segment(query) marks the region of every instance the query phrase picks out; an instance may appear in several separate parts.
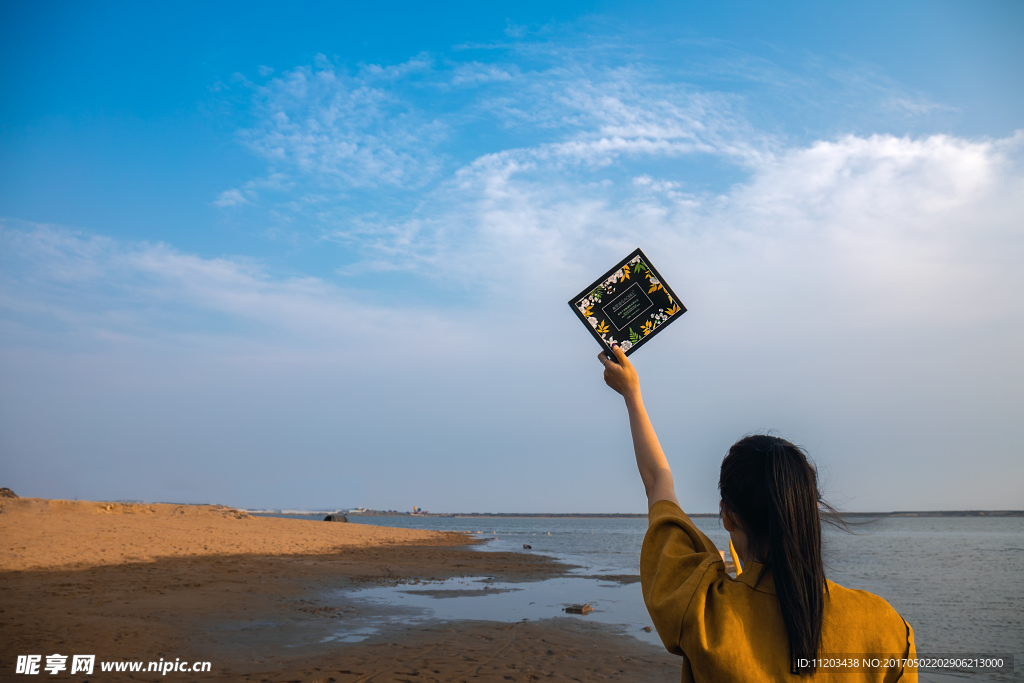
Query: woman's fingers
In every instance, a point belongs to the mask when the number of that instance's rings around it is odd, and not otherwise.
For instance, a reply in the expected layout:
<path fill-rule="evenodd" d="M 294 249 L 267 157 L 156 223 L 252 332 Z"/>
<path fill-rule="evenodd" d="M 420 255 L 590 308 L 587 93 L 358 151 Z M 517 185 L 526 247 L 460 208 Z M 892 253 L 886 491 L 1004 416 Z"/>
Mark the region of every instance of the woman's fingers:
<path fill-rule="evenodd" d="M 626 366 L 629 362 L 626 355 L 619 345 L 615 344 L 612 348 L 614 354 L 620 365 Z"/>
<path fill-rule="evenodd" d="M 620 347 L 616 345 L 611 348 L 611 353 L 604 351 L 598 354 L 598 359 L 604 367 L 603 378 L 607 385 L 622 395 L 632 391 L 638 383 L 636 372 Z"/>

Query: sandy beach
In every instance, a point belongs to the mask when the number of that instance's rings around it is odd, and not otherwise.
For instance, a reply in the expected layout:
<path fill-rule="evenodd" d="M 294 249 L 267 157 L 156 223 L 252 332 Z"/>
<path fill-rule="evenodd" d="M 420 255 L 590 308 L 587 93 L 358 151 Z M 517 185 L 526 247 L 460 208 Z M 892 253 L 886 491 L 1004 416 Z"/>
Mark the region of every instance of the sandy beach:
<path fill-rule="evenodd" d="M 146 505 L 29 499 L 3 499 L 0 505 L 0 669 L 8 679 L 20 654 L 93 654 L 97 661 L 210 661 L 210 674 L 100 673 L 98 667 L 93 677 L 43 674 L 49 679 L 213 680 L 337 682 L 387 681 L 678 680 L 679 660 L 659 649 L 585 620 L 555 619 L 514 623 L 456 621 L 410 626 L 382 611 L 377 617 L 388 626 L 360 643 L 320 642 L 338 620 L 373 617 L 344 602 L 345 588 L 485 576 L 504 581 L 533 581 L 558 576 L 568 568 L 540 555 L 474 551 L 467 535 L 363 525 L 255 517 L 223 506 Z"/>

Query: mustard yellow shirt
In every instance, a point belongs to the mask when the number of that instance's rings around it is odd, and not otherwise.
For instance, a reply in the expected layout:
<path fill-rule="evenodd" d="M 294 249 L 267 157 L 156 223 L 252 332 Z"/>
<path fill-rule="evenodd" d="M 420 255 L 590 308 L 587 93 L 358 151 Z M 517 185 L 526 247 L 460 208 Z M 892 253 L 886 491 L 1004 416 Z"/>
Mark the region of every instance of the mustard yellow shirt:
<path fill-rule="evenodd" d="M 643 543 L 641 558 L 641 581 L 644 600 L 659 635 L 668 651 L 684 656 L 682 681 L 708 682 L 785 681 L 834 681 L 844 683 L 905 681 L 917 683 L 917 671 L 900 663 L 853 672 L 848 668 L 820 668 L 812 677 L 790 674 L 790 650 L 770 571 L 754 588 L 763 565 L 750 561 L 736 580 L 729 576 L 717 548 L 674 503 L 659 500 L 649 510 L 649 527 Z M 913 629 L 885 600 L 868 592 L 848 589 L 829 581 L 824 610 L 821 655 L 845 654 L 862 660 L 865 655 L 894 659 L 915 657 Z"/>

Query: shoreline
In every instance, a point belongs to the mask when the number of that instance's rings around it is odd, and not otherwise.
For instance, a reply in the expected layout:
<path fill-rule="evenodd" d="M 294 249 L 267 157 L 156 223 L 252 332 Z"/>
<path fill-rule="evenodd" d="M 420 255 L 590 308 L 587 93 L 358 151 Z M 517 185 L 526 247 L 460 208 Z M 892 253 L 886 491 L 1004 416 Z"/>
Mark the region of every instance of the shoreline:
<path fill-rule="evenodd" d="M 0 670 L 7 672 L 19 654 L 96 654 L 96 661 L 211 661 L 210 679 L 246 681 L 294 681 L 350 683 L 388 672 L 424 682 L 493 675 L 499 680 L 603 678 L 616 671 L 625 680 L 678 680 L 680 660 L 661 649 L 594 621 L 563 617 L 513 623 L 459 620 L 406 624 L 397 605 L 375 606 L 349 598 L 355 588 L 441 581 L 461 577 L 488 577 L 505 582 L 530 582 L 563 576 L 570 567 L 540 554 L 475 550 L 476 543 L 466 535 L 350 524 L 239 516 L 240 511 L 218 506 L 156 506 L 152 512 L 108 509 L 109 503 L 5 499 L 0 510 L 0 534 L 5 539 L 0 567 Z M 358 643 L 323 642 L 347 620 L 376 623 L 380 631 Z M 131 674 L 134 680 L 169 680 L 159 674 Z M 53 680 L 78 680 L 63 673 Z"/>
<path fill-rule="evenodd" d="M 566 519 L 648 519 L 648 513 L 417 513 L 390 511 L 371 511 L 363 512 L 341 511 L 348 517 L 432 519 Z M 982 517 L 1007 518 L 1024 517 L 1024 510 L 964 510 L 962 511 L 901 511 L 879 512 L 840 512 L 840 517 L 873 518 L 894 518 L 917 517 L 933 518 Z M 286 516 L 290 517 L 335 514 L 339 511 L 247 510 L 252 516 Z M 689 518 L 719 518 L 719 513 L 687 513 Z"/>

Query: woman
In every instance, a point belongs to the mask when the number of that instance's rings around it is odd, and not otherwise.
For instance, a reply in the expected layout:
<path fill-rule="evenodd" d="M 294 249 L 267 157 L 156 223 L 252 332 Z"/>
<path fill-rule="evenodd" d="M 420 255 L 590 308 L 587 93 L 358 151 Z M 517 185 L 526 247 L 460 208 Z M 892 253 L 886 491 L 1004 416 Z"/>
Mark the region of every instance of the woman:
<path fill-rule="evenodd" d="M 883 599 L 863 591 L 849 590 L 825 579 L 821 554 L 820 503 L 815 471 L 800 449 L 780 437 L 748 436 L 733 445 L 723 462 L 719 482 L 722 520 L 742 563 L 742 573 L 735 580 L 728 575 L 718 550 L 681 510 L 675 495 L 672 473 L 644 407 L 637 373 L 621 349 L 614 347 L 614 360 L 600 353 L 606 383 L 625 398 L 638 468 L 649 500 L 649 526 L 641 553 L 641 581 L 645 602 L 665 647 L 683 658 L 683 681 L 779 681 L 784 680 L 917 681 L 917 670 L 898 661 L 916 656 L 912 628 Z M 863 667 L 864 657 L 879 658 L 879 666 Z"/>

